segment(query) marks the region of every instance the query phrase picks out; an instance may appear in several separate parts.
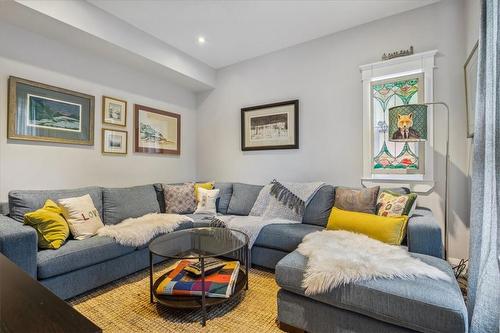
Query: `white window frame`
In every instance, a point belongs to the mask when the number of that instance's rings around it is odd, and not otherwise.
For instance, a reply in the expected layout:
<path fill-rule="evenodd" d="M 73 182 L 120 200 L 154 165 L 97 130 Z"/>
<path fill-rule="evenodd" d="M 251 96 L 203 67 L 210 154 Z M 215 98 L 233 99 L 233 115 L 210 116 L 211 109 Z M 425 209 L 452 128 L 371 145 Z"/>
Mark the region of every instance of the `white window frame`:
<path fill-rule="evenodd" d="M 372 142 L 374 135 L 374 129 L 372 115 L 372 109 L 371 82 L 374 81 L 418 73 L 424 73 L 424 102 L 433 102 L 433 74 L 435 66 L 435 57 L 438 51 L 432 50 L 407 56 L 379 62 L 363 65 L 359 67 L 362 75 L 363 97 L 363 179 L 383 180 L 434 181 L 433 139 L 433 111 L 431 106 L 428 110 L 428 139 L 425 143 L 425 160 L 424 174 L 390 174 L 374 173 L 372 167 L 373 151 Z"/>

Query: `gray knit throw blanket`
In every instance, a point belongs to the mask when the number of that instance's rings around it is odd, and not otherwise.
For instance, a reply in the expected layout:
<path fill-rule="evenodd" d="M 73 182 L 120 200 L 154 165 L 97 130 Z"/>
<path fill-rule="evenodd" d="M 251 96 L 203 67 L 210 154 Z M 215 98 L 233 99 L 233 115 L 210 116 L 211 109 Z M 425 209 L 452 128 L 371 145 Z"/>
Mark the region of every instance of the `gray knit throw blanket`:
<path fill-rule="evenodd" d="M 225 227 L 241 231 L 249 236 L 249 247 L 252 247 L 262 228 L 270 224 L 292 224 L 301 222 L 306 208 L 308 204 L 316 192 L 325 184 L 320 182 L 314 183 L 285 183 L 274 180 L 268 185 L 264 186 L 255 203 L 251 211 L 249 216 L 239 216 L 223 215 L 215 217 L 211 221 L 210 226 L 217 227 Z"/>
<path fill-rule="evenodd" d="M 290 209 L 294 210 L 298 215 L 303 216 L 306 206 L 319 189 L 325 184 L 323 182 L 303 183 L 290 183 L 280 182 L 274 179 L 271 183 L 270 195 L 274 196 L 277 200 Z"/>

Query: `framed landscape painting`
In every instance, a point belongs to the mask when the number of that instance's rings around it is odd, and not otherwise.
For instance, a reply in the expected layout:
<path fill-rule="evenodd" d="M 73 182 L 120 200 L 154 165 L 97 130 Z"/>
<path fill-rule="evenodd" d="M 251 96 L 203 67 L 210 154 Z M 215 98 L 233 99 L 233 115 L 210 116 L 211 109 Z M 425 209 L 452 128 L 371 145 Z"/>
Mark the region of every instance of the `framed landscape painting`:
<path fill-rule="evenodd" d="M 298 100 L 292 100 L 283 102 L 250 107 L 241 109 L 241 149 L 244 151 L 282 149 L 299 149 L 299 114 L 298 116 L 299 109 Z"/>
<path fill-rule="evenodd" d="M 103 96 L 102 101 L 102 113 L 103 123 L 113 125 L 121 126 L 126 127 L 127 106 L 127 102 L 123 100 L 106 96 Z"/>
<path fill-rule="evenodd" d="M 126 131 L 110 129 L 106 129 L 102 128 L 102 152 L 105 154 L 127 154 L 127 133 Z"/>
<path fill-rule="evenodd" d="M 136 104 L 134 108 L 135 130 L 135 152 L 162 154 L 171 154 L 180 155 L 180 141 L 181 119 L 179 114 L 172 113 Z"/>
<path fill-rule="evenodd" d="M 11 76 L 9 80 L 8 103 L 8 139 L 39 141 L 70 144 L 94 145 L 94 96 L 89 95 L 28 80 Z"/>

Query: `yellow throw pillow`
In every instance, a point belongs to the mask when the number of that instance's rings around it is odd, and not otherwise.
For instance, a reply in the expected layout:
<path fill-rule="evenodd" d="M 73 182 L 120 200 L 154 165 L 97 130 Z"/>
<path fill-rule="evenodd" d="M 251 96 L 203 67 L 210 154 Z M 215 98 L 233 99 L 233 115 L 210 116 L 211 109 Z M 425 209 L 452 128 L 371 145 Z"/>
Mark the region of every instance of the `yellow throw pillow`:
<path fill-rule="evenodd" d="M 38 247 L 45 249 L 57 249 L 61 247 L 69 236 L 69 227 L 63 215 L 62 209 L 53 201 L 49 199 L 45 203 L 43 207 L 35 211 L 24 214 L 24 224 L 32 227 L 37 231 L 38 237 Z"/>
<path fill-rule="evenodd" d="M 194 186 L 194 195 L 196 199 L 197 203 L 198 201 L 198 188 L 203 188 L 208 190 L 212 190 L 214 187 L 214 182 L 207 182 L 205 183 L 195 183 Z"/>
<path fill-rule="evenodd" d="M 332 210 L 328 220 L 327 229 L 330 230 L 344 230 L 364 234 L 370 237 L 391 245 L 400 245 L 404 238 L 406 233 L 406 227 L 409 216 L 389 217 L 380 216 L 372 214 L 348 211 L 342 210 L 335 207 Z"/>

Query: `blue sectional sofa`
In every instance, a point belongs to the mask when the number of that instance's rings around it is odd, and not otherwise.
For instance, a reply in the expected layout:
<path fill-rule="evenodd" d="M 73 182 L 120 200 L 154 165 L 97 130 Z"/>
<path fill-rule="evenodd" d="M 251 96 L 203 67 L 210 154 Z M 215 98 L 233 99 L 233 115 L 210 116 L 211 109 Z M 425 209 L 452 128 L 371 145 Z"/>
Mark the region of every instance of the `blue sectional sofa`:
<path fill-rule="evenodd" d="M 456 283 L 446 284 L 433 281 L 375 281 L 348 286 L 330 294 L 312 298 L 304 296 L 300 283 L 305 266 L 305 258 L 294 251 L 306 234 L 325 228 L 334 200 L 334 187 L 326 184 L 315 195 L 307 207 L 302 224 L 269 225 L 263 228 L 252 249 L 252 264 L 276 270 L 276 279 L 281 288 L 278 297 L 279 319 L 281 323 L 311 332 L 340 331 L 364 331 L 356 329 L 365 323 L 375 331 L 407 332 L 413 330 L 427 332 L 463 332 L 465 306 L 457 300 L 459 292 Z M 9 215 L 0 215 L 0 252 L 5 255 L 61 298 L 67 299 L 147 267 L 149 262 L 147 245 L 139 248 L 118 245 L 112 238 L 97 236 L 84 240 L 70 240 L 58 250 L 38 250 L 36 230 L 22 224 L 24 214 L 42 207 L 47 198 L 56 199 L 90 194 L 105 224 L 115 224 L 129 217 L 137 217 L 148 213 L 165 211 L 163 193 L 160 183 L 126 188 L 91 187 L 67 190 L 13 191 L 9 193 Z M 406 245 L 412 253 L 452 274 L 447 264 L 442 259 L 441 231 L 429 210 L 419 208 L 409 222 Z M 219 214 L 248 215 L 262 186 L 237 183 L 215 183 L 221 195 L 216 203 Z M 208 225 L 211 216 L 191 214 L 194 222 L 183 223 L 179 228 L 188 228 Z M 419 313 L 409 313 L 408 304 L 416 304 L 414 308 Z M 454 304 L 446 298 L 455 300 Z"/>

